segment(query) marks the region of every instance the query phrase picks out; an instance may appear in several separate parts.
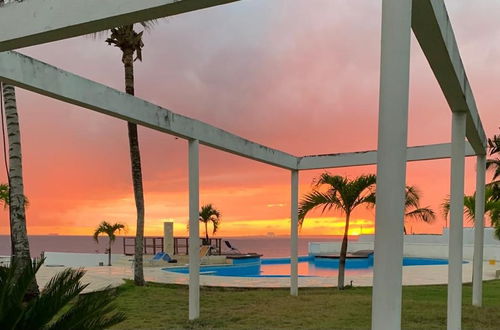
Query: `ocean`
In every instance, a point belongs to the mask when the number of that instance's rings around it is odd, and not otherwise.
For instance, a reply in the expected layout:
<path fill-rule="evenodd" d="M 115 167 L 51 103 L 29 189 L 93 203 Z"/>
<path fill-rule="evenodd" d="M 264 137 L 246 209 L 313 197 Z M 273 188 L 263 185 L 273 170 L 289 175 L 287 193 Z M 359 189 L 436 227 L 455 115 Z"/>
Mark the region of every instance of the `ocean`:
<path fill-rule="evenodd" d="M 29 237 L 31 254 L 32 257 L 40 256 L 43 251 L 58 252 L 100 253 L 104 253 L 107 249 L 108 241 L 108 237 L 99 237 L 99 243 L 95 242 L 91 236 L 38 235 Z M 238 237 L 224 238 L 231 242 L 232 245 L 244 253 L 253 252 L 261 254 L 265 257 L 286 257 L 290 256 L 290 239 L 287 237 Z M 325 236 L 315 237 L 308 236 L 306 237 L 299 237 L 299 242 L 298 247 L 299 251 L 299 255 L 308 255 L 308 242 L 340 241 L 341 237 L 333 236 L 329 237 Z M 5 235 L 0 235 L 0 256 L 6 256 L 10 255 L 10 237 Z M 112 253 L 123 253 L 123 237 L 117 237 L 112 249 Z"/>

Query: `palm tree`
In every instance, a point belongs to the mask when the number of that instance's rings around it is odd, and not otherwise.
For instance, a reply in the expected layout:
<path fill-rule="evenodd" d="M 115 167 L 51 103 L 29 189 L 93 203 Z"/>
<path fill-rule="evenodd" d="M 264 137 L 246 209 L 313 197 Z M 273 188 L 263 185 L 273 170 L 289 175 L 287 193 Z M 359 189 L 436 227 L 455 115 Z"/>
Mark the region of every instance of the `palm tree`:
<path fill-rule="evenodd" d="M 408 218 L 422 221 L 426 223 L 430 223 L 435 220 L 435 214 L 433 210 L 428 207 L 420 207 L 420 193 L 415 186 L 407 186 L 405 193 L 405 218 Z M 404 224 L 404 233 L 407 234 L 406 226 Z"/>
<path fill-rule="evenodd" d="M 116 307 L 112 303 L 116 295 L 114 289 L 108 288 L 102 291 L 94 292 L 83 295 L 79 295 L 88 285 L 80 281 L 86 271 L 68 268 L 54 276 L 48 283 L 39 296 L 35 297 L 27 304 L 23 300 L 43 261 L 21 267 L 16 259 L 9 267 L 0 267 L 0 329 L 106 329 L 125 320 L 125 314 L 114 312 Z"/>
<path fill-rule="evenodd" d="M 112 243 L 115 241 L 116 237 L 115 232 L 119 232 L 123 229 L 125 229 L 124 225 L 120 223 L 111 224 L 105 221 L 103 221 L 96 229 L 93 235 L 94 240 L 98 243 L 98 238 L 101 233 L 108 235 L 109 240 L 108 257 L 108 266 L 111 266 L 111 253 Z"/>
<path fill-rule="evenodd" d="M 208 225 L 209 222 L 211 222 L 213 226 L 213 232 L 211 233 L 215 234 L 217 231 L 219 227 L 221 220 L 221 215 L 220 211 L 215 208 L 212 204 L 207 204 L 202 206 L 200 211 L 199 214 L 199 221 L 205 225 L 205 234 L 206 236 L 204 244 L 209 244 Z"/>
<path fill-rule="evenodd" d="M 137 125 L 132 123 L 128 122 L 128 134 L 134 195 L 137 214 L 134 261 L 134 281 L 136 285 L 142 286 L 145 285 L 143 267 L 143 252 L 144 230 L 144 216 L 145 212 L 141 162 Z M 134 28 L 134 24 L 131 24 L 110 29 L 111 35 L 105 40 L 108 45 L 113 45 L 121 50 L 122 54 L 122 62 L 124 66 L 125 88 L 127 94 L 134 95 L 134 61 L 137 59 L 142 61 L 142 48 L 145 46 L 142 39 L 143 31 L 137 33 Z M 155 21 L 153 21 L 139 23 L 146 29 L 149 29 Z M 134 60 L 134 54 L 136 54 L 136 58 Z"/>
<path fill-rule="evenodd" d="M 500 159 L 498 156 L 500 153 L 500 135 L 494 135 L 492 139 L 488 139 L 488 145 L 490 149 L 490 156 L 491 156 L 498 155 L 493 158 L 488 159 L 486 165 L 488 169 L 493 169 L 494 173 L 492 180 L 488 185 L 493 187 L 493 196 L 494 200 L 500 200 L 500 180 L 496 180 L 500 177 Z"/>
<path fill-rule="evenodd" d="M 13 86 L 6 84 L 0 84 L 2 87 L 3 105 L 5 108 L 5 115 L 9 150 L 8 179 L 9 185 L 7 203 L 9 207 L 10 231 L 12 251 L 12 260 L 18 260 L 19 267 L 16 269 L 19 275 L 21 270 L 31 264 L 31 259 L 27 229 L 25 208 L 26 204 L 24 192 L 23 174 L 22 167 L 22 155 L 20 130 L 15 91 Z M 38 295 L 39 289 L 35 278 L 29 287 L 27 298 Z"/>
<path fill-rule="evenodd" d="M 487 160 L 487 167 L 488 169 L 492 169 L 494 170 L 493 181 L 500 177 L 500 158 L 497 156 L 495 157 Z M 490 149 L 490 156 L 495 156 L 496 154 L 500 154 L 500 135 L 494 135 L 492 139 L 488 139 L 488 145 Z"/>
<path fill-rule="evenodd" d="M 339 176 L 333 176 L 326 172 L 319 177 L 320 178 L 316 181 L 314 190 L 310 193 L 304 196 L 299 205 L 299 226 L 302 226 L 305 217 L 309 211 L 317 208 L 321 208 L 322 213 L 333 209 L 338 210 L 345 215 L 345 225 L 339 261 L 338 286 L 340 290 L 344 289 L 344 284 L 345 266 L 348 243 L 348 239 L 349 223 L 352 212 L 359 206 L 364 205 L 373 205 L 375 200 L 374 188 L 376 181 L 376 175 L 363 175 L 351 180 L 345 177 Z M 318 189 L 323 186 L 327 186 L 328 190 L 324 193 Z"/>
<path fill-rule="evenodd" d="M 500 240 L 500 200 L 496 199 L 495 192 L 495 188 L 490 185 L 486 185 L 485 190 L 485 206 L 484 210 L 485 214 L 490 220 L 490 225 L 495 228 L 495 236 Z M 464 213 L 469 221 L 474 222 L 475 220 L 475 203 L 476 199 L 475 194 L 468 196 L 464 196 Z M 448 197 L 442 204 L 443 212 L 444 217 L 447 218 L 450 211 L 450 201 Z"/>

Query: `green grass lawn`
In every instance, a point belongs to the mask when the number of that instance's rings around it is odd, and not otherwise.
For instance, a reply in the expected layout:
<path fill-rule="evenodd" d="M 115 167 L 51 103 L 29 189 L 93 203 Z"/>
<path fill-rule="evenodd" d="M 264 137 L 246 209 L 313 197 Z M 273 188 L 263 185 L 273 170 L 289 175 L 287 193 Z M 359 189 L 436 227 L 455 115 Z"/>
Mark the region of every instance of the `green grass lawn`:
<path fill-rule="evenodd" d="M 115 328 L 187 328 L 191 329 L 208 328 L 251 329 L 290 328 L 353 328 L 357 329 L 370 327 L 371 302 L 371 288 L 350 288 L 340 292 L 335 288 L 300 289 L 298 298 L 290 296 L 288 289 L 243 289 L 202 287 L 201 292 L 201 316 L 199 320 L 192 322 L 187 321 L 188 315 L 188 290 L 187 286 L 148 283 L 147 287 L 136 287 L 130 281 L 118 288 L 118 296 L 117 300 L 118 310 L 126 313 L 128 319 Z M 411 286 L 403 288 L 403 311 L 402 322 L 403 328 L 415 329 L 446 328 L 446 307 L 447 293 L 446 286 Z M 484 308 L 471 307 L 471 285 L 464 285 L 463 296 L 463 329 L 500 329 L 500 280 L 484 282 Z"/>

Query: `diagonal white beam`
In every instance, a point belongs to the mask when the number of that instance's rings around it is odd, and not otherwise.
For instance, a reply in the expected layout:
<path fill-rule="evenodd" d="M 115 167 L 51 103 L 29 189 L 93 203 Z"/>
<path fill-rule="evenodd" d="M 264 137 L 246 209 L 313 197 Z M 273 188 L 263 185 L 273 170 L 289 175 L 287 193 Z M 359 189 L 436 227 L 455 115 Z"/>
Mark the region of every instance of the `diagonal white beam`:
<path fill-rule="evenodd" d="M 284 152 L 266 147 L 205 123 L 173 112 L 135 97 L 62 70 L 55 67 L 18 53 L 9 51 L 0 53 L 0 80 L 25 89 L 63 101 L 160 131 L 187 139 L 199 140 L 201 144 L 258 161 L 288 169 L 297 169 L 297 158 Z"/>
<path fill-rule="evenodd" d="M 115 27 L 179 14 L 233 2 L 239 0 L 105 0 L 26 0 L 22 2 L 12 2 L 0 8 L 0 21 L 3 26 L 16 27 L 7 29 L 0 29 L 0 51 L 16 49 L 101 31 Z M 24 20 L 27 24 L 18 24 Z"/>
<path fill-rule="evenodd" d="M 321 169 L 354 166 L 372 165 L 377 163 L 377 151 L 360 151 L 362 152 L 343 153 L 324 155 L 319 155 L 300 157 L 298 163 L 298 170 L 304 170 Z M 445 143 L 443 144 L 438 144 L 421 146 L 409 147 L 407 149 L 407 161 L 418 161 L 451 158 L 451 143 Z M 469 143 L 466 143 L 465 152 L 466 156 L 474 156 L 475 152 Z"/>
<path fill-rule="evenodd" d="M 412 10 L 412 27 L 415 35 L 428 61 L 452 111 L 456 112 L 467 111 L 466 134 L 468 140 L 478 155 L 484 155 L 486 151 L 486 138 L 478 112 L 472 90 L 467 78 L 458 47 L 444 1 L 440 0 L 419 0 L 413 1 Z"/>

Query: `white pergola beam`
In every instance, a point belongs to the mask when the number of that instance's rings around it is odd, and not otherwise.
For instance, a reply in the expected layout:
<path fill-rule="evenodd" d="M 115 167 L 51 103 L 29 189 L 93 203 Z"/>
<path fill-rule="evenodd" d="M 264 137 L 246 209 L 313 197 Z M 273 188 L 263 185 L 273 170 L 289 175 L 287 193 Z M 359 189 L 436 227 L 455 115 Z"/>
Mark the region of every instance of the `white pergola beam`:
<path fill-rule="evenodd" d="M 97 32 L 115 27 L 179 14 L 233 2 L 239 0 L 105 0 L 26 0 L 22 2 L 12 2 L 2 7 L 0 11 L 0 21 L 3 26 L 16 27 L 7 29 L 0 29 L 0 52 L 49 42 Z M 25 21 L 27 24 L 18 24 Z"/>
<path fill-rule="evenodd" d="M 21 54 L 11 51 L 0 53 L 0 79 L 10 84 L 47 96 L 76 105 L 173 135 L 188 139 L 198 140 L 202 144 L 234 154 L 283 168 L 290 169 L 297 169 L 297 157 L 247 140 L 223 130 L 197 120 L 177 114 L 171 111 L 111 88 L 57 68 Z"/>
<path fill-rule="evenodd" d="M 373 165 L 377 163 L 377 151 L 361 151 L 363 152 L 340 153 L 336 154 L 322 155 L 307 156 L 299 158 L 298 167 L 299 170 L 307 170 L 333 168 L 341 167 L 356 166 Z M 407 161 L 418 161 L 442 159 L 446 159 L 451 157 L 451 143 L 444 143 L 442 144 L 438 144 L 421 146 L 409 147 L 407 149 Z M 475 152 L 470 144 L 466 144 L 465 152 L 466 156 L 474 156 Z"/>
<path fill-rule="evenodd" d="M 444 1 L 440 0 L 418 0 L 413 2 L 412 9 L 412 27 L 415 35 L 428 61 L 452 111 L 457 112 L 466 111 L 467 115 L 466 126 L 466 137 L 478 155 L 486 154 L 486 136 L 478 112 L 472 90 L 467 78 L 458 47 Z"/>

